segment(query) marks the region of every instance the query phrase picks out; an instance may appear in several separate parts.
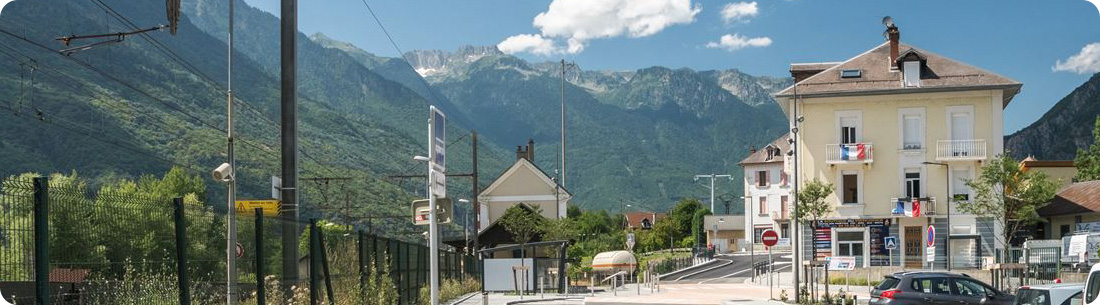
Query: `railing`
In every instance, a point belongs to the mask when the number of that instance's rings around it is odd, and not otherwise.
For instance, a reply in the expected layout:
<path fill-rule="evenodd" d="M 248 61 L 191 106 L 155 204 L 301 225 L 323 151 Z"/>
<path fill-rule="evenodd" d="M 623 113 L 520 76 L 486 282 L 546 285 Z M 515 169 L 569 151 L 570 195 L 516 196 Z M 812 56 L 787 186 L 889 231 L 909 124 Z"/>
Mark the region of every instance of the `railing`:
<path fill-rule="evenodd" d="M 771 218 L 774 220 L 784 220 L 789 218 L 789 214 L 790 213 L 786 212 L 771 211 Z"/>
<path fill-rule="evenodd" d="M 855 163 L 873 163 L 873 143 L 853 143 L 851 144 L 826 144 L 826 163 L 832 164 Z"/>
<path fill-rule="evenodd" d="M 987 158 L 987 149 L 986 140 L 981 139 L 975 140 L 943 140 L 937 141 L 936 160 L 941 161 L 954 161 L 983 160 Z"/>
<path fill-rule="evenodd" d="M 891 214 L 895 216 L 899 216 L 920 217 L 926 215 L 936 215 L 936 201 L 935 197 L 917 198 L 903 197 L 901 198 L 892 198 L 890 203 L 893 207 Z"/>

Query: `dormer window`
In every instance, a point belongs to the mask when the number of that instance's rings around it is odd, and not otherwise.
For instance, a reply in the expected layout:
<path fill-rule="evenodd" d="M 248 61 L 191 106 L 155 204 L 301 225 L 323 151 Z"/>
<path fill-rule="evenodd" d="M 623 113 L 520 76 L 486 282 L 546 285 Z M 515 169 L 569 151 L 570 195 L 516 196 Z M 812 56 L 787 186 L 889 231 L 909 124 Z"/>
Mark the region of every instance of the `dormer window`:
<path fill-rule="evenodd" d="M 906 61 L 903 65 L 903 75 L 904 83 L 905 87 L 920 87 L 921 85 L 920 75 L 921 67 L 921 63 L 918 61 Z"/>

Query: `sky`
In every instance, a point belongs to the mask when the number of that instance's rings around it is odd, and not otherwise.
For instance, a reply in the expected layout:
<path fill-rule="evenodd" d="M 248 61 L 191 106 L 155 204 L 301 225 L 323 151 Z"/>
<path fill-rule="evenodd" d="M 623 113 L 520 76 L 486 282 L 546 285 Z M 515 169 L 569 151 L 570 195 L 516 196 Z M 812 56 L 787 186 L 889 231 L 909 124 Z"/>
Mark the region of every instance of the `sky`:
<path fill-rule="evenodd" d="M 735 69 L 754 75 L 787 76 L 790 62 L 844 61 L 883 42 L 881 18 L 891 16 L 901 31 L 901 41 L 996 73 L 1024 83 L 1024 88 L 1005 111 L 1004 129 L 1007 134 L 1030 125 L 1058 101 L 1100 69 L 1100 9 L 1085 0 L 1014 1 L 973 0 L 918 1 L 847 0 L 843 1 L 779 0 L 737 1 L 657 0 L 366 0 L 402 51 L 421 49 L 454 50 L 463 45 L 497 45 L 501 50 L 534 62 L 567 59 L 587 70 L 633 70 L 654 66 L 702 70 Z M 323 1 L 299 1 L 299 30 L 308 34 L 321 32 L 335 39 L 351 42 L 366 51 L 385 56 L 399 56 L 368 12 L 362 0 L 331 0 Z M 252 6 L 279 15 L 279 0 L 244 0 Z"/>

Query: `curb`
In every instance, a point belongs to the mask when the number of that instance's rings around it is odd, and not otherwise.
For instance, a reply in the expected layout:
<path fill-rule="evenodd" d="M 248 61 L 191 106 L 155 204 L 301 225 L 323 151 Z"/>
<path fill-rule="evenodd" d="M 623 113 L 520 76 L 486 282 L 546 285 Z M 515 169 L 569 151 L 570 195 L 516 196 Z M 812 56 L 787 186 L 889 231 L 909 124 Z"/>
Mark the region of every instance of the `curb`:
<path fill-rule="evenodd" d="M 504 304 L 510 305 L 515 304 L 522 304 L 542 302 L 549 301 L 554 301 L 577 300 L 584 300 L 584 297 L 561 297 L 557 298 L 535 299 L 523 300 L 519 300 L 509 301 Z"/>
<path fill-rule="evenodd" d="M 732 264 L 734 262 L 731 260 L 725 260 L 724 259 L 725 263 L 715 266 L 700 270 L 684 275 L 681 276 L 676 279 L 678 281 L 686 277 L 692 276 L 698 274 L 709 271 L 724 267 Z M 718 260 L 720 259 L 716 259 L 714 260 Z"/>
<path fill-rule="evenodd" d="M 471 292 L 464 296 L 453 300 L 446 303 L 446 304 L 451 305 L 453 305 L 461 303 L 466 301 L 475 296 L 480 295 L 480 292 Z"/>
<path fill-rule="evenodd" d="M 659 280 L 669 276 L 672 275 L 682 272 L 701 267 L 715 261 L 716 260 L 709 260 L 711 261 L 704 262 L 704 263 L 691 266 L 677 270 L 664 274 L 660 275 L 658 278 Z"/>

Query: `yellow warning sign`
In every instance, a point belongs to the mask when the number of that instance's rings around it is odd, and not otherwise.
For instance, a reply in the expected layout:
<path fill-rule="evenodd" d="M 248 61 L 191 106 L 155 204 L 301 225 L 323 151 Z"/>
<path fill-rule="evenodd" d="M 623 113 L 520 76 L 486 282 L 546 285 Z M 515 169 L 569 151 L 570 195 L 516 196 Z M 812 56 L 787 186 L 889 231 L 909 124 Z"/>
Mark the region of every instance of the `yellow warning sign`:
<path fill-rule="evenodd" d="M 277 200 L 237 200 L 235 203 L 236 213 L 241 214 L 254 215 L 256 208 L 263 208 L 263 215 L 268 216 L 278 216 L 280 208 L 280 202 Z"/>

